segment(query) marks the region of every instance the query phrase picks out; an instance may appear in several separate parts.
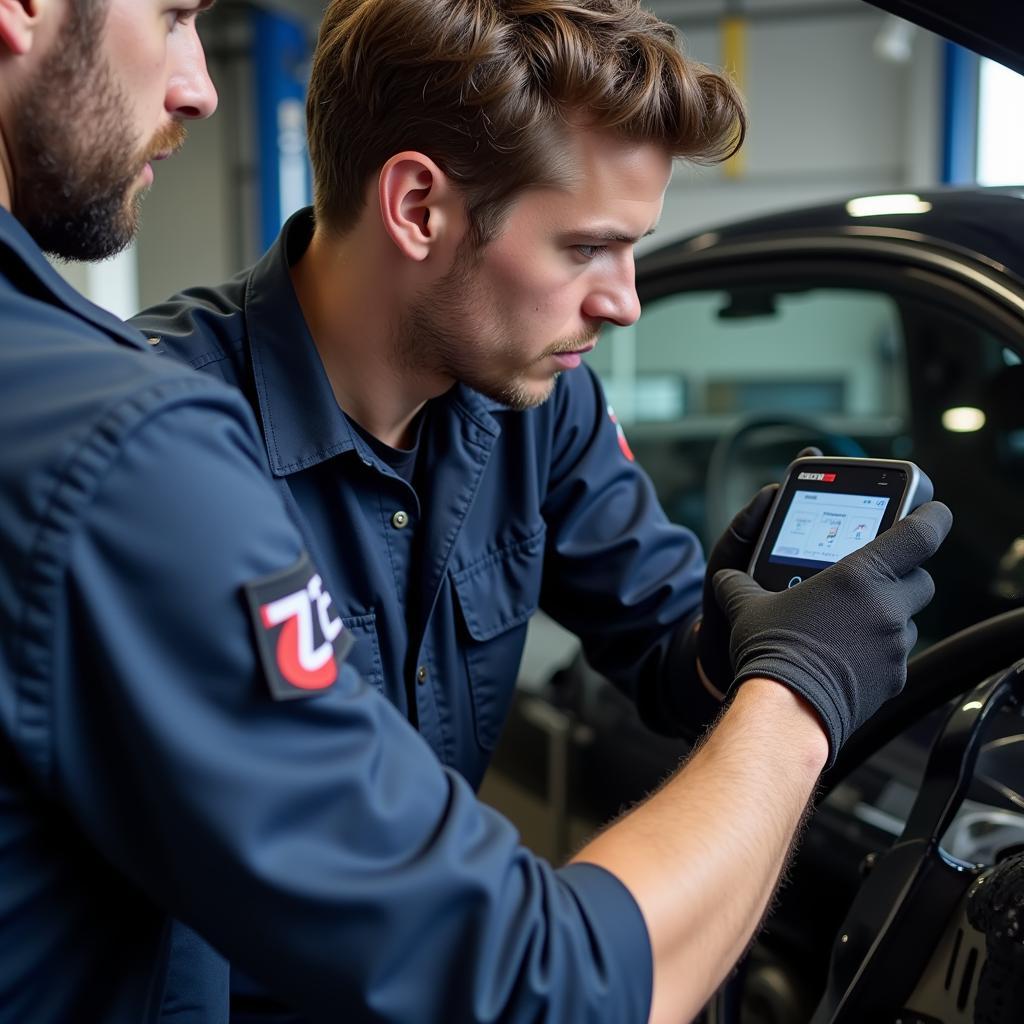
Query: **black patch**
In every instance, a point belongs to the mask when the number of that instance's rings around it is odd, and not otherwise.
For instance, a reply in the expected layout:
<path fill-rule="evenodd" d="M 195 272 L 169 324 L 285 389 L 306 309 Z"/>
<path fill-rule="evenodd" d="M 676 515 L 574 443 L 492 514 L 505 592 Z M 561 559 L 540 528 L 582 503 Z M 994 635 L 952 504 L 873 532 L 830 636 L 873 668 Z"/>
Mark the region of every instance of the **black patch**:
<path fill-rule="evenodd" d="M 354 641 L 334 609 L 333 602 L 308 554 L 304 552 L 294 566 L 281 572 L 245 584 L 244 588 L 252 617 L 261 659 L 273 699 L 288 700 L 312 697 L 329 690 L 338 679 L 342 665 Z"/>

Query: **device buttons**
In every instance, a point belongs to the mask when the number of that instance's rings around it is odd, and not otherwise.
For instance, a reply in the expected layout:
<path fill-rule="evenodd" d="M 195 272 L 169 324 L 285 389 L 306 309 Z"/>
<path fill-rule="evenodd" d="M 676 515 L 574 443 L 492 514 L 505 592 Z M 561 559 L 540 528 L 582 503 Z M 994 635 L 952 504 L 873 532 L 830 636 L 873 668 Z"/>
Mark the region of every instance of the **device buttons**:
<path fill-rule="evenodd" d="M 787 589 L 791 589 L 804 580 L 801 576 L 793 576 L 789 581 L 787 585 Z"/>

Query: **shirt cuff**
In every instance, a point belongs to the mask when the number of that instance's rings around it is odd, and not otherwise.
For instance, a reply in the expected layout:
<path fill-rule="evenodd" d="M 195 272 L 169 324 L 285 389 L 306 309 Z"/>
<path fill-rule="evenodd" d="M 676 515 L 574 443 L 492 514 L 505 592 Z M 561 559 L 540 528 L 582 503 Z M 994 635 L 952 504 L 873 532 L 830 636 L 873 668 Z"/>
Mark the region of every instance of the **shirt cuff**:
<path fill-rule="evenodd" d="M 633 896 L 617 877 L 602 867 L 586 863 L 574 863 L 559 869 L 557 874 L 571 891 L 587 924 L 596 967 L 606 986 L 609 1012 L 606 1019 L 626 1023 L 646 1024 L 650 1013 L 653 982 L 653 963 L 650 941 L 645 921 Z"/>

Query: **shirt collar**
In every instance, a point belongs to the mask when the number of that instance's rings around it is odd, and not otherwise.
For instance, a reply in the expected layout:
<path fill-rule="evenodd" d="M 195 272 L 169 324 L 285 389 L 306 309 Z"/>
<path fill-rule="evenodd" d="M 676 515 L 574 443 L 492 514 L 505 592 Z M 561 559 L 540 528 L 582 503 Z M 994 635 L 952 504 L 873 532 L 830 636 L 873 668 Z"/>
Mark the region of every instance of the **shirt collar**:
<path fill-rule="evenodd" d="M 288 219 L 275 243 L 251 271 L 245 294 L 246 322 L 256 388 L 271 469 L 275 476 L 289 475 L 354 448 L 367 458 L 366 445 L 355 435 L 339 406 L 297 299 L 290 276 L 290 267 L 307 248 L 313 233 L 312 211 L 307 208 Z"/>
<path fill-rule="evenodd" d="M 307 249 L 314 230 L 313 211 L 308 207 L 293 215 L 285 224 L 276 242 L 253 268 L 246 287 L 245 314 L 255 382 L 271 470 L 275 476 L 287 476 L 354 449 L 364 461 L 380 462 L 340 409 L 292 285 L 290 268 Z M 460 408 L 487 436 L 496 437 L 501 430 L 493 414 L 507 408 L 460 383 L 438 401 L 447 401 Z"/>
<path fill-rule="evenodd" d="M 52 303 L 62 307 L 75 316 L 85 320 L 123 344 L 143 350 L 149 350 L 145 337 L 138 331 L 107 311 L 95 305 L 69 284 L 48 262 L 36 242 L 17 219 L 6 208 L 0 207 L 0 246 L 13 255 L 48 293 Z M 9 274 L 9 264 L 3 259 L 2 268 Z"/>

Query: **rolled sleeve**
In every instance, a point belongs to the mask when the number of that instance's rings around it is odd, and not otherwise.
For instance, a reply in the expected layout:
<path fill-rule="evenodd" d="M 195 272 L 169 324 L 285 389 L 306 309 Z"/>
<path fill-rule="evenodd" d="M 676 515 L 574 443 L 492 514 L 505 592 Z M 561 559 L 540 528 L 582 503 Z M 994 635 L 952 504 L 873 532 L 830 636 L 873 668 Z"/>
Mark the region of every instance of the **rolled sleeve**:
<path fill-rule="evenodd" d="M 649 1015 L 653 982 L 653 962 L 649 934 L 639 907 L 629 890 L 616 876 L 599 866 L 585 863 L 575 863 L 562 868 L 559 873 L 563 881 L 572 890 L 585 912 L 592 934 L 596 960 L 604 964 L 608 980 L 608 997 L 620 1015 L 614 1019 L 647 1021 Z"/>

